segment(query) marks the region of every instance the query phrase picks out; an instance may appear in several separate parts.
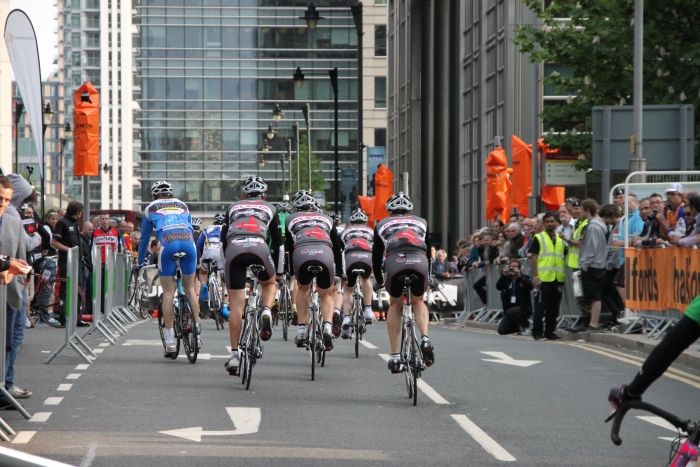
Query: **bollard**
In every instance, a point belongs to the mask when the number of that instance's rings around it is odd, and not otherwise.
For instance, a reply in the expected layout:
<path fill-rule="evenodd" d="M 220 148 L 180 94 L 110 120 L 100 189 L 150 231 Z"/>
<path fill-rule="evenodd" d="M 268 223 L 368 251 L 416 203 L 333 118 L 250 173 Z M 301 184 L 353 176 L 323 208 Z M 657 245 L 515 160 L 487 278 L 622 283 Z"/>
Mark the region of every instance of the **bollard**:
<path fill-rule="evenodd" d="M 65 324 L 66 336 L 65 341 L 57 350 L 53 352 L 45 363 L 49 363 L 61 352 L 67 347 L 73 348 L 87 363 L 92 363 L 93 360 L 85 353 L 89 353 L 93 357 L 97 356 L 87 344 L 77 335 L 76 328 L 77 321 L 73 318 L 78 312 L 78 287 L 80 274 L 79 267 L 79 249 L 77 246 L 70 249 L 67 255 L 67 271 L 65 283 L 63 284 L 66 288 L 65 319 Z"/>

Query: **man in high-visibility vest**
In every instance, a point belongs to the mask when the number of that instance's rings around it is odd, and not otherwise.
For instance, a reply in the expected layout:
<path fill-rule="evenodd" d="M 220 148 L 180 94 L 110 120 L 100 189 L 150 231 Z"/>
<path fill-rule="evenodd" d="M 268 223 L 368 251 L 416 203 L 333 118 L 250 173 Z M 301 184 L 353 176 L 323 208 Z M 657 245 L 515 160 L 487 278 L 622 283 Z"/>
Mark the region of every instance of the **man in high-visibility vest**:
<path fill-rule="evenodd" d="M 539 290 L 535 300 L 532 335 L 535 340 L 545 338 L 549 340 L 558 340 L 562 338 L 555 333 L 565 277 L 565 269 L 566 243 L 556 232 L 559 222 L 557 214 L 553 212 L 546 212 L 543 217 L 544 231 L 537 233 L 531 241 L 529 251 L 531 255 L 531 267 L 534 287 Z M 544 332 L 542 321 L 544 317 Z"/>

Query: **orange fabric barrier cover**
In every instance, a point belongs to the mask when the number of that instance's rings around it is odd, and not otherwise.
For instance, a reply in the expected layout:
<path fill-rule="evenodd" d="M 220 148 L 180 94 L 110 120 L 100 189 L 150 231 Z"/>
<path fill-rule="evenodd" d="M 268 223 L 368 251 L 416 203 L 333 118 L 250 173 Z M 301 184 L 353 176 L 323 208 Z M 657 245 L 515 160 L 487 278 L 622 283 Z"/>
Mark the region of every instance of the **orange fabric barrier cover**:
<path fill-rule="evenodd" d="M 548 210 L 558 210 L 561 205 L 565 203 L 565 187 L 559 186 L 550 186 L 544 185 L 541 190 L 541 199 Z M 555 154 L 559 152 L 559 149 L 550 149 L 541 137 L 538 141 L 538 148 L 542 158 L 546 158 L 548 154 Z"/>
<path fill-rule="evenodd" d="M 700 292 L 700 257 L 700 250 L 687 248 L 674 248 L 644 249 L 626 248 L 625 253 L 626 295 L 625 306 L 634 311 L 663 311 L 669 309 L 675 309 L 683 313 L 689 304 Z"/>
<path fill-rule="evenodd" d="M 498 147 L 489 153 L 486 162 L 486 202 L 485 213 L 487 221 L 492 221 L 497 215 L 503 223 L 507 222 L 509 217 L 509 198 L 512 182 L 511 184 L 510 176 L 512 169 L 508 167 L 507 157 L 505 151 L 502 147 Z"/>
<path fill-rule="evenodd" d="M 375 198 L 366 196 L 359 196 L 357 198 L 360 207 L 365 213 L 368 217 L 368 225 L 373 227 L 375 223 L 374 214 L 374 202 Z"/>
<path fill-rule="evenodd" d="M 385 207 L 387 201 L 393 194 L 393 172 L 384 164 L 380 163 L 374 176 L 374 194 L 374 210 L 373 208 L 374 220 L 377 222 L 388 216 L 388 213 Z"/>
<path fill-rule="evenodd" d="M 100 118 L 100 95 L 96 88 L 88 81 L 75 91 L 73 95 L 74 103 L 73 121 L 74 125 L 74 176 L 99 176 L 99 168 L 100 138 L 99 134 Z M 83 99 L 82 95 L 87 95 L 87 99 Z"/>
<path fill-rule="evenodd" d="M 532 146 L 526 143 L 516 135 L 512 135 L 511 141 L 512 153 L 512 168 L 513 172 L 511 178 L 512 182 L 510 203 L 511 207 L 516 209 L 527 218 L 529 215 L 528 199 L 532 194 Z"/>

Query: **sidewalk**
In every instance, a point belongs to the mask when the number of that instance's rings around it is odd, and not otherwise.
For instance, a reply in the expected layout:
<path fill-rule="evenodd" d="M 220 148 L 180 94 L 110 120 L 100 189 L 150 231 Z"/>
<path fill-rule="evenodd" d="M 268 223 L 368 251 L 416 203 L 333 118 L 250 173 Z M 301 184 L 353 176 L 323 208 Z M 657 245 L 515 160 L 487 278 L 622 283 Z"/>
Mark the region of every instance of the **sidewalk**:
<path fill-rule="evenodd" d="M 620 348 L 638 352 L 647 356 L 662 339 L 653 339 L 640 334 L 596 333 L 589 333 L 589 332 L 573 334 L 560 330 L 557 332 L 563 339 L 572 341 L 583 340 L 589 343 L 615 348 Z M 700 342 L 696 342 L 680 355 L 676 362 L 679 365 L 696 370 L 700 370 Z M 470 328 L 491 330 L 495 333 L 498 327 L 498 324 L 482 323 L 468 321 L 461 325 L 454 324 L 453 319 L 443 319 L 444 325 L 454 326 L 460 328 Z"/>

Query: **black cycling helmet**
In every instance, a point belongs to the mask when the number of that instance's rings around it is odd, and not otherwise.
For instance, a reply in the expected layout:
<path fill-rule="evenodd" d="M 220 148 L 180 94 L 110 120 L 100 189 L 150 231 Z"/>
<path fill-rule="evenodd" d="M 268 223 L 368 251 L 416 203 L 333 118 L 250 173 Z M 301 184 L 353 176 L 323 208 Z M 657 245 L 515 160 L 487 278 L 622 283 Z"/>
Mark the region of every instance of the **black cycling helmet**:
<path fill-rule="evenodd" d="M 257 176 L 250 176 L 244 180 L 242 184 L 242 192 L 249 196 L 254 195 L 262 195 L 267 191 L 268 187 L 265 181 L 261 177 Z"/>
<path fill-rule="evenodd" d="M 413 204 L 409 197 L 402 192 L 398 192 L 390 197 L 386 204 L 387 211 L 391 214 L 397 214 L 409 212 L 413 210 Z"/>
<path fill-rule="evenodd" d="M 357 208 L 351 215 L 349 218 L 349 223 L 352 224 L 365 224 L 369 221 L 367 216 L 361 208 Z"/>
<path fill-rule="evenodd" d="M 213 218 L 213 224 L 216 225 L 222 225 L 225 221 L 226 218 L 224 214 L 216 214 Z"/>

